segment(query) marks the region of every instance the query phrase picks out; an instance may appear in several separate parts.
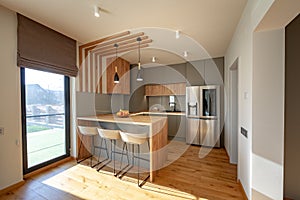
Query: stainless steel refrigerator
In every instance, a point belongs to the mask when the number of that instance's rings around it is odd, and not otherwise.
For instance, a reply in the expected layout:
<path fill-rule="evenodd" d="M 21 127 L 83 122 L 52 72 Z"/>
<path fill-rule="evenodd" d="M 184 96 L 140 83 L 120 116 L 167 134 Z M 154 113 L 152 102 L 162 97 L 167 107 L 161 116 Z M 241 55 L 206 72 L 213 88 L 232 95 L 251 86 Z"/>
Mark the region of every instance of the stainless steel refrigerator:
<path fill-rule="evenodd" d="M 216 85 L 210 85 L 208 86 L 191 86 L 186 88 L 186 101 L 187 105 L 186 110 L 187 123 L 186 138 L 186 143 L 190 144 L 201 145 L 211 147 L 220 147 L 220 87 Z"/>

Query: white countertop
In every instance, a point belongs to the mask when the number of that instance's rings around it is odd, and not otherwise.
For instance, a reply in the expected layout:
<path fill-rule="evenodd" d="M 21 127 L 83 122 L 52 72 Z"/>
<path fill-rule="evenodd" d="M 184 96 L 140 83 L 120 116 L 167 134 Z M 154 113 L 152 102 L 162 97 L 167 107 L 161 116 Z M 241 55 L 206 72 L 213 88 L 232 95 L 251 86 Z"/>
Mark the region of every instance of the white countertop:
<path fill-rule="evenodd" d="M 141 112 L 130 114 L 130 116 L 143 115 L 143 114 L 148 115 L 146 114 L 151 115 L 162 115 L 166 116 L 168 115 L 172 116 L 170 115 L 175 116 L 184 116 L 186 115 L 185 112 L 168 112 L 152 111 L 143 111 L 145 112 Z"/>

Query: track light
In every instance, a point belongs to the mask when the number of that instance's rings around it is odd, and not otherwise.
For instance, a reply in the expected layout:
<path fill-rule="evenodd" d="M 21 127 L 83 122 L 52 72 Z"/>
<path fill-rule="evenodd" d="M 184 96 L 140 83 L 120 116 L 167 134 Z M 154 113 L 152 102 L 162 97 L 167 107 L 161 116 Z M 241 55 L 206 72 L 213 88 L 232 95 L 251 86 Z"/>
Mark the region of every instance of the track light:
<path fill-rule="evenodd" d="M 100 17 L 100 8 L 98 6 L 94 6 L 94 16 L 96 17 Z"/>
<path fill-rule="evenodd" d="M 178 39 L 180 38 L 180 32 L 181 31 L 177 30 L 175 32 L 175 38 Z"/>
<path fill-rule="evenodd" d="M 186 57 L 188 56 L 188 52 L 186 51 L 185 50 L 183 56 Z"/>
<path fill-rule="evenodd" d="M 155 63 L 156 61 L 156 57 L 153 56 L 152 58 L 152 62 Z"/>

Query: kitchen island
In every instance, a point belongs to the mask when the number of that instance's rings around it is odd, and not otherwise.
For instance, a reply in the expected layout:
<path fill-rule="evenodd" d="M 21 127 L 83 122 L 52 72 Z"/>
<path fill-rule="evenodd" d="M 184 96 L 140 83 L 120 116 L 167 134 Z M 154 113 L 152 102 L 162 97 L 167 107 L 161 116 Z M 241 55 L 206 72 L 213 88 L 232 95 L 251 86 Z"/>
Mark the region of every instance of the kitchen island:
<path fill-rule="evenodd" d="M 149 149 L 150 147 L 149 155 L 150 163 L 149 161 L 150 182 L 154 181 L 154 178 L 158 170 L 163 167 L 167 159 L 167 148 L 168 126 L 168 122 L 167 117 L 159 116 L 130 115 L 129 117 L 125 118 L 120 118 L 115 115 L 111 114 L 104 114 L 106 115 L 89 116 L 81 117 L 77 117 L 77 124 L 83 126 L 92 126 L 105 128 L 110 129 L 116 129 L 124 131 L 132 132 L 137 134 L 148 131 L 149 137 Z M 81 155 L 86 154 L 86 152 L 82 152 Z"/>

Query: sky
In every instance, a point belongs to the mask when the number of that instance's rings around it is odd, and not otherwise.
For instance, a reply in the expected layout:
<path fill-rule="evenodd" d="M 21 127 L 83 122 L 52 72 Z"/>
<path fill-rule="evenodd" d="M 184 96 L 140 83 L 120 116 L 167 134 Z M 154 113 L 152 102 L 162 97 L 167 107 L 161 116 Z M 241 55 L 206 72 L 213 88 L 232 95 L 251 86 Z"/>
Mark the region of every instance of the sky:
<path fill-rule="evenodd" d="M 31 84 L 39 84 L 42 88 L 52 90 L 59 91 L 63 91 L 64 89 L 64 76 L 62 75 L 45 72 L 31 69 L 25 68 L 25 79 L 26 85 Z"/>

